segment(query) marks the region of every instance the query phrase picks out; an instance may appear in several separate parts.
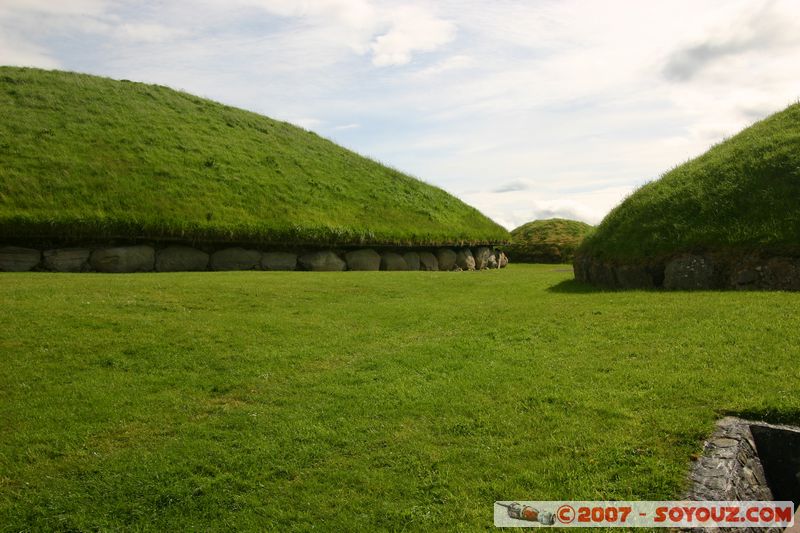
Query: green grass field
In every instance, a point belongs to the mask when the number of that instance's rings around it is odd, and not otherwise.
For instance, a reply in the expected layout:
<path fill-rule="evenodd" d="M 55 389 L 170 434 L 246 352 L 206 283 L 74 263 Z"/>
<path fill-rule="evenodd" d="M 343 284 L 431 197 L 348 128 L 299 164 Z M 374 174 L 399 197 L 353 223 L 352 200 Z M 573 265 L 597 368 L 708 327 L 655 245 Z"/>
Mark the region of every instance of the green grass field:
<path fill-rule="evenodd" d="M 3 244 L 69 240 L 78 244 L 116 239 L 139 239 L 245 243 L 426 245 L 506 242 L 509 232 L 445 191 L 363 157 L 296 126 L 163 87 L 57 71 L 0 67 L 0 238 Z"/>
<path fill-rule="evenodd" d="M 599 292 L 571 280 L 572 272 L 548 265 L 512 265 L 506 270 L 456 274 L 432 272 L 275 273 L 253 272 L 116 275 L 3 274 L 0 278 L 0 357 L 0 521 L 3 530 L 266 530 L 477 530 L 491 528 L 494 499 L 673 499 L 681 492 L 691 460 L 718 417 L 729 412 L 781 422 L 800 422 L 800 295 L 788 293 L 734 293 Z"/>
<path fill-rule="evenodd" d="M 704 154 L 669 171 L 659 179 L 640 188 L 609 213 L 595 231 L 583 241 L 579 254 L 614 261 L 625 261 L 665 257 L 684 252 L 707 251 L 800 255 L 800 145 L 800 102 L 757 123 L 712 148 Z"/>

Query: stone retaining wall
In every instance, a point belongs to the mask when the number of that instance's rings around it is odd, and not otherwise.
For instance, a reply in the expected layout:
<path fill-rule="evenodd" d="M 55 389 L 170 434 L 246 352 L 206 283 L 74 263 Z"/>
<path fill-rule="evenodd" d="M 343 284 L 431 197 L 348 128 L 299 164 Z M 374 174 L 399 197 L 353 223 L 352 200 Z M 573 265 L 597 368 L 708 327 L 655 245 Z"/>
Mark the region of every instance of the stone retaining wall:
<path fill-rule="evenodd" d="M 771 501 L 777 499 L 770 488 L 753 431 L 764 428 L 799 433 L 799 428 L 745 420 L 734 417 L 725 417 L 717 422 L 714 432 L 705 443 L 702 454 L 693 465 L 689 476 L 690 486 L 683 499 L 692 501 Z M 781 528 L 715 528 L 714 531 L 735 533 L 754 532 L 780 532 Z M 702 533 L 710 530 L 706 528 L 681 528 L 682 532 Z"/>
<path fill-rule="evenodd" d="M 612 289 L 639 289 L 662 288 L 670 290 L 697 290 L 720 289 L 755 290 L 777 290 L 800 291 L 800 257 L 772 256 L 757 253 L 739 254 L 709 252 L 700 254 L 684 253 L 662 260 L 633 264 L 620 264 L 598 260 L 587 256 L 577 256 L 573 265 L 576 280 Z"/>
<path fill-rule="evenodd" d="M 41 249 L 8 246 L 0 247 L 0 271 L 18 272 L 29 271 L 129 273 L 135 272 L 216 271 L 236 270 L 311 271 L 341 271 L 350 270 L 373 271 L 381 270 L 396 271 L 464 271 L 503 268 L 509 263 L 504 253 L 489 247 L 418 249 L 393 249 L 380 252 L 370 248 L 343 250 L 322 249 L 297 251 L 275 250 L 262 250 L 239 247 L 230 247 L 212 250 L 179 245 L 158 247 L 147 245 L 128 245 L 124 246 L 106 246 Z"/>
<path fill-rule="evenodd" d="M 732 417 L 726 417 L 718 422 L 713 433 L 705 443 L 702 454 L 693 465 L 690 475 L 691 485 L 686 495 L 686 499 L 701 501 L 728 500 L 773 500 L 773 495 L 767 483 L 766 478 L 750 428 L 750 424 L 757 424 Z"/>

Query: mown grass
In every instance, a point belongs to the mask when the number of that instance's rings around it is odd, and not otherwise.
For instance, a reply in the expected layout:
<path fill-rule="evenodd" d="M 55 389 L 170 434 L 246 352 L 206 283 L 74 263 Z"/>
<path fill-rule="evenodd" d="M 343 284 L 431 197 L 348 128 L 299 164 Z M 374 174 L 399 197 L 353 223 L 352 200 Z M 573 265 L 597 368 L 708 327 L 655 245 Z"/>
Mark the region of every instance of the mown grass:
<path fill-rule="evenodd" d="M 298 530 L 363 531 L 386 530 L 476 530 L 490 528 L 495 499 L 672 499 L 680 494 L 691 460 L 718 417 L 729 412 L 800 423 L 800 314 L 800 295 L 788 293 L 725 293 L 599 292 L 573 281 L 567 269 L 543 265 L 511 265 L 507 270 L 470 273 L 284 273 L 252 272 L 115 275 L 4 274 L 0 279 L 0 357 L 0 522 L 5 530 Z"/>
<path fill-rule="evenodd" d="M 794 104 L 717 145 L 701 156 L 666 173 L 661 178 L 642 187 L 609 213 L 594 233 L 585 240 L 580 252 L 600 258 L 615 260 L 639 259 L 670 255 L 677 252 L 711 250 L 720 251 L 737 250 L 800 254 L 800 140 L 800 104 Z"/>
<path fill-rule="evenodd" d="M 511 260 L 515 262 L 548 263 L 567 263 L 571 262 L 578 247 L 587 234 L 592 230 L 592 226 L 584 222 L 558 218 L 531 221 L 516 228 L 511 231 L 511 243 L 505 247 Z"/>
<path fill-rule="evenodd" d="M 509 234 L 501 227 L 448 193 L 356 154 L 295 126 L 163 87 L 56 71 L 0 67 L 0 202 L 0 239 L 26 244 L 32 239 L 50 240 L 167 239 L 231 242 L 313 244 L 444 244 L 505 242 Z"/>

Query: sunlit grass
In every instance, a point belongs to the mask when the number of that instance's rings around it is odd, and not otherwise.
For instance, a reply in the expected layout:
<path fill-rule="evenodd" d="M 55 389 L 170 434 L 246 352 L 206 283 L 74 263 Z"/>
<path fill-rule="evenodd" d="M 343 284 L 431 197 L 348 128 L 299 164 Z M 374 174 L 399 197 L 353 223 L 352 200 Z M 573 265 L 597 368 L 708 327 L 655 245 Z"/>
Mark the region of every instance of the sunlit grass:
<path fill-rule="evenodd" d="M 800 422 L 800 314 L 800 295 L 787 293 L 728 293 L 598 292 L 573 281 L 563 267 L 511 265 L 507 270 L 469 273 L 407 272 L 292 273 L 250 272 L 113 275 L 4 274 L 0 279 L 0 433 L 0 521 L 7 530 L 127 529 L 144 530 L 232 529 L 363 530 L 390 529 L 475 531 L 491 527 L 494 499 L 671 499 L 679 496 L 692 458 L 719 416 L 733 412 L 785 422 Z"/>

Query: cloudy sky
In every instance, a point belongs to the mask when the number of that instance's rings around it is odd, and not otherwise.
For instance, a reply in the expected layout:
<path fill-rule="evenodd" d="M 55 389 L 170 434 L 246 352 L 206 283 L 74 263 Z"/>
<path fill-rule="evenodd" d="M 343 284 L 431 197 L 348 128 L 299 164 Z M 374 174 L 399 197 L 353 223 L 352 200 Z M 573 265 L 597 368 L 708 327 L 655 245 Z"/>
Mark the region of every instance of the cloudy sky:
<path fill-rule="evenodd" d="M 369 0 L 0 0 L 0 63 L 70 70 L 166 85 L 298 124 L 359 152 L 446 189 L 509 228 L 532 219 L 563 216 L 596 223 L 629 192 L 749 124 L 798 100 L 800 91 L 800 2 L 789 0 L 552 1 L 548 0 L 425 1 Z"/>

